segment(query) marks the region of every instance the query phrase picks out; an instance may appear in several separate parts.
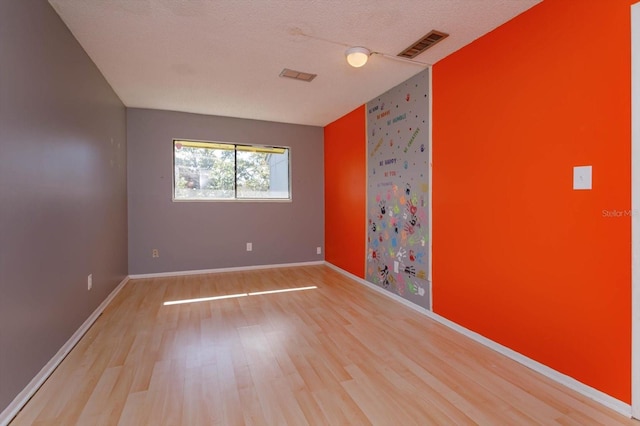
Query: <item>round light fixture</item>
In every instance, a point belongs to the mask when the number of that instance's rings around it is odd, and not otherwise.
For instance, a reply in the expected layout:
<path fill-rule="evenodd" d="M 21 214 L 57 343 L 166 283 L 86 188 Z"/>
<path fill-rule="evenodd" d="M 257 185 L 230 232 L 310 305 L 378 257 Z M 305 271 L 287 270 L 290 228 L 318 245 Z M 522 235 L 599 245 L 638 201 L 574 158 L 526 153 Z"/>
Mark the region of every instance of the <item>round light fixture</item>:
<path fill-rule="evenodd" d="M 362 47 L 350 47 L 345 51 L 346 58 L 348 63 L 353 67 L 359 68 L 365 65 L 371 53 L 369 49 Z"/>

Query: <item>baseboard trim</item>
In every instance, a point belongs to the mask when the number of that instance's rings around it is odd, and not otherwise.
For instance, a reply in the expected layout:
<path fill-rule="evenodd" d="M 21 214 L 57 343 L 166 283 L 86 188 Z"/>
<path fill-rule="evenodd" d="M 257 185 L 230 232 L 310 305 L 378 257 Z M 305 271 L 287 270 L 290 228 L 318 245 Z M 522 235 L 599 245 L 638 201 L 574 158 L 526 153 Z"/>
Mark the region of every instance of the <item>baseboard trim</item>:
<path fill-rule="evenodd" d="M 629 418 L 632 418 L 632 406 L 628 404 L 545 365 L 509 348 L 464 327 L 450 320 L 411 302 L 330 263 L 324 262 L 327 266 L 341 274 L 383 295 L 408 307 L 475 341 L 567 387 L 602 405 L 607 407 Z"/>
<path fill-rule="evenodd" d="M 0 414 L 0 426 L 7 426 L 9 423 L 27 403 L 31 398 L 80 340 L 106 308 L 125 285 L 129 281 L 129 277 L 125 277 L 70 338 L 29 383 Z"/>
<path fill-rule="evenodd" d="M 193 275 L 210 274 L 214 273 L 246 271 L 266 269 L 284 268 L 293 267 L 324 265 L 325 261 L 311 261 L 307 262 L 289 263 L 281 264 L 259 265 L 211 269 L 195 270 L 180 271 L 156 273 L 140 274 L 135 274 L 129 275 L 129 279 L 135 279 L 156 278 L 180 276 Z"/>
<path fill-rule="evenodd" d="M 133 275 L 124 278 L 119 284 L 31 381 L 0 414 L 0 426 L 7 426 L 85 334 L 104 310 L 130 279 L 165 277 L 187 275 L 267 269 L 304 266 L 325 265 L 348 278 L 414 310 L 479 343 L 585 396 L 627 417 L 632 418 L 632 406 L 627 404 L 577 380 L 481 335 L 388 291 L 326 261 L 314 261 L 295 263 L 225 268 L 216 269 Z"/>

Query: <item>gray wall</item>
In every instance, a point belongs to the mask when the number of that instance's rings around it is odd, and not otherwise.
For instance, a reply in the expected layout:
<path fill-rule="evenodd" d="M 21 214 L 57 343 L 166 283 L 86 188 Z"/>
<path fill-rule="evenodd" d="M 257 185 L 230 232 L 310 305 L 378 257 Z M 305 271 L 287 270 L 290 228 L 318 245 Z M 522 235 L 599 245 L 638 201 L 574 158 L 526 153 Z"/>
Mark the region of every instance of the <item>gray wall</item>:
<path fill-rule="evenodd" d="M 367 124 L 368 168 L 367 181 L 368 243 L 366 279 L 426 309 L 431 309 L 429 273 L 429 143 L 429 122 L 430 118 L 429 103 L 429 68 L 421 72 L 369 102 L 367 106 Z"/>
<path fill-rule="evenodd" d="M 242 119 L 143 109 L 127 109 L 129 225 L 129 274 L 139 274 L 287 263 L 323 260 L 323 255 L 316 255 L 316 247 L 324 245 L 323 128 Z M 286 146 L 291 147 L 292 202 L 172 202 L 172 142 L 174 138 Z M 253 252 L 246 252 L 246 242 L 253 242 Z M 159 249 L 160 258 L 152 258 L 152 249 Z"/>
<path fill-rule="evenodd" d="M 0 413 L 62 346 L 127 274 L 126 147 L 126 113 L 123 105 L 56 13 L 45 0 L 1 0 L 0 5 Z M 87 274 L 93 274 L 93 290 L 87 291 Z"/>

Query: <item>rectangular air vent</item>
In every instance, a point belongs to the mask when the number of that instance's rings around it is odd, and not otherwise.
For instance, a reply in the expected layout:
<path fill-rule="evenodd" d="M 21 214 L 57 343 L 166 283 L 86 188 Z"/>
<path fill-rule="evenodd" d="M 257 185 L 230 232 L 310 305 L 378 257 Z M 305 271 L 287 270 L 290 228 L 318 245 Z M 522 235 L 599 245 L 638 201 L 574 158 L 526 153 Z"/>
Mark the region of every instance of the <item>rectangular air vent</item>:
<path fill-rule="evenodd" d="M 414 58 L 423 52 L 448 36 L 448 34 L 439 31 L 433 30 L 416 42 L 397 55 L 397 56 L 409 59 L 413 59 Z"/>
<path fill-rule="evenodd" d="M 307 82 L 310 82 L 318 75 L 316 74 L 307 73 L 284 68 L 280 74 L 280 77 L 285 77 Z"/>

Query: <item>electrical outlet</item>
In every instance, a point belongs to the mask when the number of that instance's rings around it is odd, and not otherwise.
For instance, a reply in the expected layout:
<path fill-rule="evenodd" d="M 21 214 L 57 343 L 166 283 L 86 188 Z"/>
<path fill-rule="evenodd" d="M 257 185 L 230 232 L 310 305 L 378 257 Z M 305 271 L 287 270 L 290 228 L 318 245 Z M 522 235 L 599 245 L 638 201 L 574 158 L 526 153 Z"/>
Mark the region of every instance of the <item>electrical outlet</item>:
<path fill-rule="evenodd" d="M 89 274 L 87 278 L 87 289 L 90 290 L 92 289 L 92 274 Z"/>
<path fill-rule="evenodd" d="M 246 251 L 252 251 L 252 244 L 251 242 L 247 242 L 246 245 Z"/>
<path fill-rule="evenodd" d="M 152 257 L 155 258 L 159 258 L 159 250 L 157 249 L 153 249 L 152 252 Z"/>
<path fill-rule="evenodd" d="M 317 250 L 316 251 L 318 255 L 321 254 L 322 254 L 322 249 L 321 247 L 317 247 Z"/>

